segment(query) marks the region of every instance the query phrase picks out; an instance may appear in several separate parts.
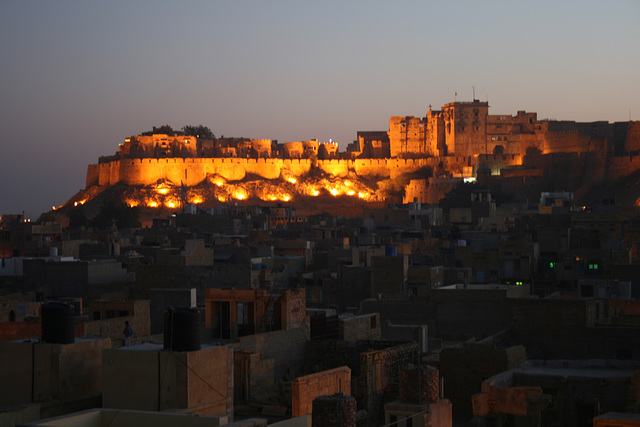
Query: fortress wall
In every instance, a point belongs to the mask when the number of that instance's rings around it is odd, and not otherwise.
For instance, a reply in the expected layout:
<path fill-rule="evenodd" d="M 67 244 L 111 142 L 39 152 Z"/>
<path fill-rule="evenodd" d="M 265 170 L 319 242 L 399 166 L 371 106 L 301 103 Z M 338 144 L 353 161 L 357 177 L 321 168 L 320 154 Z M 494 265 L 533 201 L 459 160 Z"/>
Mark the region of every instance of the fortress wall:
<path fill-rule="evenodd" d="M 358 176 L 369 176 L 374 177 L 378 176 L 385 177 L 389 176 L 389 168 L 387 159 L 355 159 L 352 163 L 353 169 Z"/>
<path fill-rule="evenodd" d="M 587 135 L 580 134 L 578 131 L 565 131 L 567 132 L 547 133 L 545 136 L 541 149 L 544 154 L 564 152 L 569 153 L 578 153 L 590 151 L 603 151 L 605 148 L 604 139 L 600 138 L 593 138 Z"/>
<path fill-rule="evenodd" d="M 120 161 L 116 161 L 112 163 L 111 164 L 108 171 L 109 173 L 109 179 L 110 185 L 113 185 L 120 181 Z"/>
<path fill-rule="evenodd" d="M 283 159 L 285 160 L 275 159 L 282 162 L 282 169 L 286 171 L 295 176 L 299 176 L 307 174 L 311 169 L 312 163 L 310 159 Z"/>
<path fill-rule="evenodd" d="M 99 165 L 97 164 L 89 164 L 87 170 L 86 183 L 86 187 L 84 188 L 88 188 L 95 185 L 99 185 Z"/>
<path fill-rule="evenodd" d="M 447 156 L 445 157 L 441 157 L 440 160 L 443 164 L 445 168 L 449 171 L 462 173 L 464 167 L 474 166 L 476 161 L 475 156 Z"/>
<path fill-rule="evenodd" d="M 148 185 L 157 182 L 163 175 L 161 168 L 158 164 L 159 159 L 151 158 L 146 158 L 144 159 L 124 159 L 120 161 L 120 177 L 123 182 L 130 185 Z"/>
<path fill-rule="evenodd" d="M 98 185 L 103 186 L 108 186 L 113 185 L 119 181 L 119 170 L 120 162 L 116 160 L 111 162 L 103 163 L 98 164 Z"/>
<path fill-rule="evenodd" d="M 389 172 L 389 178 L 394 179 L 405 173 L 413 172 L 428 165 L 426 159 L 388 159 L 387 161 Z"/>
<path fill-rule="evenodd" d="M 628 176 L 634 172 L 640 170 L 640 156 L 627 156 L 623 157 L 613 157 L 610 159 L 609 178 L 610 181 L 614 181 Z"/>
<path fill-rule="evenodd" d="M 223 177 L 224 179 L 232 181 L 241 180 L 245 178 L 246 174 L 246 166 L 247 159 L 231 158 L 217 158 L 213 159 L 205 159 L 213 161 L 210 169 L 205 167 L 205 169 L 211 171 L 208 173 L 217 174 Z"/>
<path fill-rule="evenodd" d="M 266 159 L 222 158 L 152 158 L 116 160 L 89 166 L 87 173 L 87 186 L 96 185 L 109 186 L 121 181 L 130 185 L 152 185 L 165 178 L 178 186 L 181 182 L 187 186 L 194 186 L 206 179 L 208 175 L 219 175 L 230 182 L 244 179 L 247 173 L 267 179 L 277 179 L 284 175 L 303 176 L 309 173 L 314 163 L 318 169 L 328 174 L 339 177 L 345 177 L 350 172 L 355 172 L 359 176 L 372 178 L 379 177 L 394 179 L 403 174 L 414 172 L 425 167 L 437 167 L 441 162 L 446 169 L 461 172 L 464 167 L 473 166 L 476 159 L 472 156 L 449 156 L 414 159 L 371 159 L 337 160 L 337 159 L 313 161 L 309 159 Z"/>
<path fill-rule="evenodd" d="M 640 150 L 640 121 L 633 121 L 628 123 L 627 132 L 625 140 L 625 149 L 630 152 L 632 151 L 636 151 Z"/>
<path fill-rule="evenodd" d="M 246 168 L 246 173 L 254 174 L 262 177 L 266 179 L 276 179 L 280 177 L 283 165 L 283 161 L 280 159 L 269 159 L 261 158 L 259 159 L 247 159 Z"/>
<path fill-rule="evenodd" d="M 337 160 L 333 159 L 331 160 L 319 160 L 316 164 L 319 169 L 333 176 L 340 177 L 344 177 L 348 174 L 352 161 L 348 160 Z"/>

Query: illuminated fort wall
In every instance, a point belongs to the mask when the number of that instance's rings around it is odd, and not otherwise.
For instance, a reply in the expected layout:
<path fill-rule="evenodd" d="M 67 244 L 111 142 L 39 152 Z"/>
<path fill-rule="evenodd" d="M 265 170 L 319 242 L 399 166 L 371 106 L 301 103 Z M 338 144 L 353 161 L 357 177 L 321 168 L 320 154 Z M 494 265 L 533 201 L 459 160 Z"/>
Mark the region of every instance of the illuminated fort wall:
<path fill-rule="evenodd" d="M 332 176 L 345 177 L 351 172 L 360 177 L 369 178 L 395 178 L 405 173 L 409 173 L 424 167 L 438 167 L 441 162 L 443 168 L 461 173 L 464 167 L 475 166 L 476 158 L 472 156 L 451 156 L 440 158 L 400 159 L 313 160 L 307 159 L 252 159 L 230 158 L 188 158 L 130 159 L 114 160 L 88 166 L 86 188 L 95 185 L 110 186 L 120 182 L 130 185 L 152 185 L 163 179 L 187 186 L 197 185 L 211 175 L 218 175 L 229 181 L 240 181 L 250 174 L 266 179 L 277 179 L 288 175 L 303 176 L 309 173 L 313 167 Z"/>

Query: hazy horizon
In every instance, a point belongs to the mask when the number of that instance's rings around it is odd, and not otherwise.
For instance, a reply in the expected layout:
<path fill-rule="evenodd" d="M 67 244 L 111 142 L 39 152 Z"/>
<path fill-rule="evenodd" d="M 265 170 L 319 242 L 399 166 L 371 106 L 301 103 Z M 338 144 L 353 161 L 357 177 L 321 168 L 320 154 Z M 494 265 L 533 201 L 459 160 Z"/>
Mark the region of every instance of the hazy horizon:
<path fill-rule="evenodd" d="M 167 124 L 178 130 L 185 125 L 206 125 L 218 136 L 276 139 L 280 142 L 313 139 L 338 141 L 342 152 L 359 131 L 387 130 L 390 116 L 424 116 L 431 104 L 434 110 L 453 100 L 469 101 L 474 97 L 490 103 L 489 113 L 515 115 L 518 110 L 535 111 L 540 119 L 616 122 L 640 119 L 640 2 L 630 0 L 604 3 L 593 1 L 520 3 L 516 2 L 329 2 L 313 3 L 286 1 L 259 2 L 149 1 L 89 3 L 80 1 L 5 1 L 0 4 L 1 135 L 0 177 L 4 186 L 0 214 L 24 212 L 33 219 L 84 188 L 87 164 L 96 163 L 100 155 L 113 155 L 124 138 Z"/>

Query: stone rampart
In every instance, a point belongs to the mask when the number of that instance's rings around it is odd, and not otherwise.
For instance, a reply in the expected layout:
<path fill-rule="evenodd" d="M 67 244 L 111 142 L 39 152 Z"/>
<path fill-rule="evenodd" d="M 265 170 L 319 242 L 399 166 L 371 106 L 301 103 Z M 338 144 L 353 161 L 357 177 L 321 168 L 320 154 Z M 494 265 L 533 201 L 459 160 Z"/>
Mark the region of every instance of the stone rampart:
<path fill-rule="evenodd" d="M 610 159 L 609 178 L 612 181 L 628 176 L 632 173 L 640 169 L 640 156 L 625 156 L 623 157 L 613 157 Z"/>
<path fill-rule="evenodd" d="M 86 183 L 88 188 L 93 185 L 108 186 L 121 182 L 131 185 L 153 185 L 163 178 L 177 184 L 182 183 L 187 186 L 194 186 L 206 179 L 208 175 L 218 175 L 229 181 L 243 180 L 248 173 L 266 179 L 275 179 L 288 176 L 302 176 L 310 172 L 313 166 L 334 177 L 345 177 L 351 172 L 359 176 L 374 178 L 394 178 L 404 173 L 410 173 L 426 166 L 434 166 L 438 163 L 435 158 L 415 159 L 383 159 L 329 160 L 289 159 L 197 158 L 145 158 L 141 159 L 121 159 L 88 166 Z M 445 159 L 446 164 L 466 164 L 470 162 L 468 157 Z"/>
<path fill-rule="evenodd" d="M 351 173 L 364 178 L 382 179 L 387 178 L 395 179 L 401 175 L 414 172 L 426 167 L 433 168 L 435 173 L 444 170 L 455 173 L 462 173 L 465 168 L 475 167 L 480 159 L 493 165 L 498 169 L 502 166 L 519 164 L 523 161 L 520 155 L 505 154 L 484 156 L 450 156 L 409 159 L 349 159 L 313 160 L 309 159 L 241 158 L 153 158 L 113 160 L 88 166 L 86 181 L 87 188 L 95 185 L 110 186 L 120 182 L 130 185 L 153 185 L 163 178 L 177 185 L 195 186 L 205 180 L 207 176 L 218 175 L 229 181 L 243 180 L 248 174 L 265 179 L 273 179 L 304 176 L 314 168 L 336 177 L 345 177 Z M 640 155 L 619 157 L 609 157 L 608 175 L 600 176 L 612 181 L 625 177 L 640 168 Z M 595 160 L 604 173 L 603 163 L 606 156 L 595 150 L 588 153 L 574 154 L 578 160 L 582 157 Z M 553 153 L 552 156 L 569 156 L 565 153 Z"/>

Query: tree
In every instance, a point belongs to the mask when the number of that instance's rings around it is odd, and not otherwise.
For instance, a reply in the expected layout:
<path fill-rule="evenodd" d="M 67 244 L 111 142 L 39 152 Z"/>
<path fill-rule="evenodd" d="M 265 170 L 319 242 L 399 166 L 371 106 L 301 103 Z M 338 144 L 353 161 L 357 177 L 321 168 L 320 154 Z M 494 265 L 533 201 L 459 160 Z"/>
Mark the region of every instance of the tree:
<path fill-rule="evenodd" d="M 526 153 L 523 159 L 523 164 L 530 167 L 534 167 L 538 166 L 542 158 L 542 154 L 541 150 L 537 147 L 533 146 L 526 147 Z"/>
<path fill-rule="evenodd" d="M 215 139 L 215 136 L 212 131 L 208 127 L 201 125 L 194 126 L 192 125 L 187 125 L 181 129 L 184 135 L 190 136 L 194 136 L 205 139 Z"/>
<path fill-rule="evenodd" d="M 69 214 L 69 227 L 73 228 L 80 227 L 86 227 L 90 225 L 90 222 L 86 216 L 85 210 L 83 205 L 79 205 L 74 207 Z"/>
<path fill-rule="evenodd" d="M 108 228 L 114 225 L 118 228 L 133 228 L 140 227 L 140 222 L 138 218 L 139 213 L 137 207 L 129 207 L 124 204 L 117 204 L 111 201 L 105 201 L 102 206 L 99 213 L 93 218 L 92 225 L 97 228 Z"/>
<path fill-rule="evenodd" d="M 171 126 L 170 127 L 167 123 L 166 125 L 162 125 L 157 127 L 153 125 L 153 129 L 150 131 L 142 132 L 141 135 L 146 136 L 151 136 L 154 134 L 162 134 L 173 135 L 174 131 Z"/>

